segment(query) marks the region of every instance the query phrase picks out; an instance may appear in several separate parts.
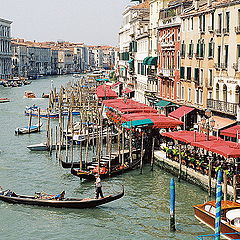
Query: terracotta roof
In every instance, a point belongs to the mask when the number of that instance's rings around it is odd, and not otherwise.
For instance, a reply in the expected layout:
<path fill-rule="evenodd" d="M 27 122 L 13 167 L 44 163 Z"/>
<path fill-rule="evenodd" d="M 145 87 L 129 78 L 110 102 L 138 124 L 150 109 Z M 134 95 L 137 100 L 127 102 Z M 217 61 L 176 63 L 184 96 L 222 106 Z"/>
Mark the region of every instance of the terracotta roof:
<path fill-rule="evenodd" d="M 145 0 L 143 3 L 136 5 L 130 8 L 133 9 L 139 9 L 150 8 L 150 0 Z"/>

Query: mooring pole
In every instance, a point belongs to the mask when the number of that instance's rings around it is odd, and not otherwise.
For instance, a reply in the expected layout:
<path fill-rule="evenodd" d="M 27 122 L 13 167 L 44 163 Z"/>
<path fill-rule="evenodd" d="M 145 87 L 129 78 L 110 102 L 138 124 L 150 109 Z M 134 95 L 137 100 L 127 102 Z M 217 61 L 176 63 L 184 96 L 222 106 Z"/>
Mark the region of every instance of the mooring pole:
<path fill-rule="evenodd" d="M 216 207 L 215 224 L 215 240 L 220 240 L 221 224 L 221 210 L 222 192 L 222 181 L 223 175 L 222 170 L 219 170 L 217 176 L 217 181 L 216 198 Z"/>
<path fill-rule="evenodd" d="M 170 185 L 170 231 L 176 231 L 175 222 L 175 182 L 173 178 L 171 178 Z"/>

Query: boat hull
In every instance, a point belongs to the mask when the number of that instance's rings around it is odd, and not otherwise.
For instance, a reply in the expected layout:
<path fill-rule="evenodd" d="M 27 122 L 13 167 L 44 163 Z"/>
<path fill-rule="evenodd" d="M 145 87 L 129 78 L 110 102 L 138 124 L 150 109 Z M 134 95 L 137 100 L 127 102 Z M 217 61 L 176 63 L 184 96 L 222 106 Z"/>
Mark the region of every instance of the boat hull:
<path fill-rule="evenodd" d="M 10 203 L 17 204 L 33 205 L 38 206 L 52 207 L 59 208 L 76 208 L 80 209 L 89 208 L 93 208 L 113 201 L 121 198 L 124 194 L 124 189 L 121 193 L 114 195 L 110 195 L 100 199 L 73 199 L 68 198 L 61 200 L 55 200 L 37 199 L 33 197 L 29 196 L 24 196 L 12 197 L 1 195 L 0 196 L 0 200 Z"/>
<path fill-rule="evenodd" d="M 194 206 L 195 217 L 208 226 L 214 230 L 215 228 L 215 216 L 207 213 L 201 209 Z M 226 237 L 224 238 L 231 239 L 240 239 L 240 234 L 233 234 L 236 233 L 236 229 L 235 229 L 230 226 L 226 224 L 222 221 L 221 224 L 221 233 Z M 224 233 L 234 233 L 229 235 L 224 235 Z"/>

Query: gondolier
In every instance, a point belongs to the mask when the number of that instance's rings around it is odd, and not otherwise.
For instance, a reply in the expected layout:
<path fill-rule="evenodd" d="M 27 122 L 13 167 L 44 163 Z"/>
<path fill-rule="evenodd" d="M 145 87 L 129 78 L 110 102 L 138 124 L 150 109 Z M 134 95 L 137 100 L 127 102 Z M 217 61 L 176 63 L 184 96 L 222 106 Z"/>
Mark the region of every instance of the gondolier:
<path fill-rule="evenodd" d="M 96 199 L 100 198 L 99 197 L 99 193 L 102 199 L 103 198 L 102 187 L 101 180 L 99 175 L 96 175 L 96 180 L 95 184 L 96 188 Z"/>

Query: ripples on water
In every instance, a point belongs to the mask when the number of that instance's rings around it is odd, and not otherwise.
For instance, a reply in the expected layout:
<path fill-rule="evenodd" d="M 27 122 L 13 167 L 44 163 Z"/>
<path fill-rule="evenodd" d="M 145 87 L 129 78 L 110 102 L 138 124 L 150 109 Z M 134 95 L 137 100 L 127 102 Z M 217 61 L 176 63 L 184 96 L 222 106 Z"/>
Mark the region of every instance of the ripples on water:
<path fill-rule="evenodd" d="M 121 184 L 124 184 L 126 193 L 122 199 L 94 209 L 60 209 L 8 204 L 0 201 L 0 211 L 1 217 L 0 228 L 1 232 L 0 239 L 21 240 L 49 239 L 53 240 L 68 239 L 98 239 L 102 240 L 123 239 L 165 239 L 172 239 L 181 240 L 194 239 L 197 235 L 210 233 L 209 229 L 199 224 L 193 215 L 192 205 L 203 202 L 206 194 L 199 188 L 184 182 L 176 183 L 176 214 L 177 230 L 174 234 L 169 232 L 169 183 L 172 176 L 156 167 L 152 173 L 147 165 L 140 176 L 138 170 L 104 181 L 104 193 L 108 194 L 121 189 Z M 50 193 L 58 193 L 64 189 L 67 196 L 87 197 L 94 196 L 94 187 L 92 182 L 82 182 L 77 178 L 71 175 L 69 170 L 61 168 L 55 158 L 55 153 L 52 157 L 47 153 L 33 153 L 28 151 L 27 145 L 45 141 L 46 120 L 41 120 L 45 123 L 40 134 L 35 134 L 20 136 L 14 136 L 14 128 L 27 125 L 28 119 L 23 113 L 26 105 L 36 104 L 42 107 L 47 107 L 47 99 L 23 99 L 24 91 L 31 90 L 39 96 L 50 91 L 49 90 L 52 79 L 57 87 L 72 77 L 61 76 L 54 78 L 47 78 L 34 81 L 31 85 L 20 88 L 9 89 L 0 87 L 0 97 L 10 97 L 12 102 L 0 105 L 0 185 L 13 190 L 18 193 L 27 194 L 32 194 L 36 191 L 44 191 Z M 75 159 L 79 156 L 76 152 Z"/>

